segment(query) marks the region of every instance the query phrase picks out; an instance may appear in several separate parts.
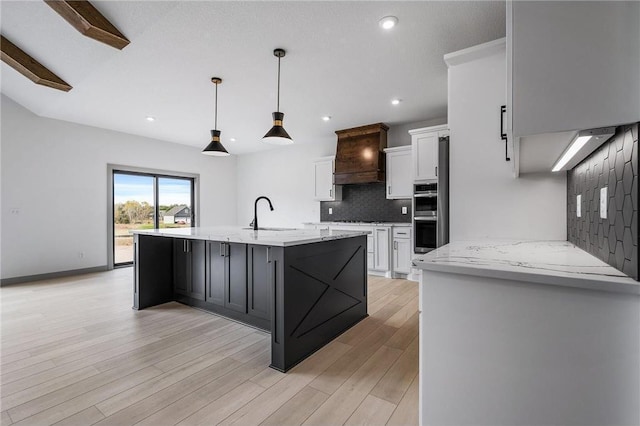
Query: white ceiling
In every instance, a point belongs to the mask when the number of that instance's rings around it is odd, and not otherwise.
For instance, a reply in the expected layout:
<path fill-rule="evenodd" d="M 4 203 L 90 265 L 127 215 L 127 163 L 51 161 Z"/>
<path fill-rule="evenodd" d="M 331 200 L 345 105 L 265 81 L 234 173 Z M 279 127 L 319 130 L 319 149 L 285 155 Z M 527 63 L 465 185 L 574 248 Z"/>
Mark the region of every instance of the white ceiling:
<path fill-rule="evenodd" d="M 67 93 L 34 84 L 7 65 L 1 64 L 1 92 L 41 116 L 201 147 L 207 146 L 213 126 L 214 87 L 209 78 L 219 75 L 224 81 L 219 87 L 218 127 L 222 132 L 222 142 L 233 155 L 266 149 L 260 139 L 272 125 L 271 114 L 275 110 L 277 61 L 272 52 L 277 46 L 288 50 L 282 62 L 281 111 L 285 113 L 284 126 L 297 144 L 335 140 L 334 130 L 379 122 L 392 125 L 447 116 L 447 77 L 444 54 L 505 36 L 505 2 L 425 2 L 385 2 L 369 1 L 343 2 L 145 1 L 91 1 L 132 43 L 120 51 L 81 35 L 42 1 L 0 1 L 1 33 L 74 87 Z M 399 17 L 399 26 L 385 33 L 378 25 L 378 20 L 387 14 Z M 399 106 L 390 105 L 391 98 L 403 99 Z M 145 120 L 148 115 L 158 118 L 153 124 Z M 325 114 L 333 117 L 328 123 L 320 120 Z"/>

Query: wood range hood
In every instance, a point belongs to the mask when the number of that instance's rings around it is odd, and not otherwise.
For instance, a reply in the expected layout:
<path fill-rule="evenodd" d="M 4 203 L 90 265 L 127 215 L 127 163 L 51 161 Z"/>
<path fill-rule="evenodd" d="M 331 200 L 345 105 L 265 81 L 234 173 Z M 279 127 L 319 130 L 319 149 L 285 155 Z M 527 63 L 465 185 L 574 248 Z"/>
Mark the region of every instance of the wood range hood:
<path fill-rule="evenodd" d="M 334 184 L 338 185 L 385 182 L 385 154 L 382 150 L 387 147 L 387 136 L 388 126 L 383 123 L 374 124 L 336 131 L 338 137 L 335 162 Z"/>

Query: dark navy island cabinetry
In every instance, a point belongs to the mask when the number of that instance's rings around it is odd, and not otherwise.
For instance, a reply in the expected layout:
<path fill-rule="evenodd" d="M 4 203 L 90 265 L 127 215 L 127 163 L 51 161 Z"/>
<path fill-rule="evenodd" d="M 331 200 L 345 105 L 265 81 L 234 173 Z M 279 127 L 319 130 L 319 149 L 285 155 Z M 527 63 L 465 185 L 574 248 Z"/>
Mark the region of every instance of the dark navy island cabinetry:
<path fill-rule="evenodd" d="M 174 292 L 199 300 L 205 300 L 205 241 L 175 238 L 173 242 L 173 282 Z"/>
<path fill-rule="evenodd" d="M 346 231 L 308 230 L 295 230 L 282 232 L 248 231 L 231 228 L 191 228 L 187 230 L 158 230 L 135 232 L 134 309 L 140 309 L 172 301 L 176 301 L 209 311 L 270 332 L 272 336 L 272 367 L 285 372 L 362 319 L 367 315 L 366 252 L 366 234 Z"/>

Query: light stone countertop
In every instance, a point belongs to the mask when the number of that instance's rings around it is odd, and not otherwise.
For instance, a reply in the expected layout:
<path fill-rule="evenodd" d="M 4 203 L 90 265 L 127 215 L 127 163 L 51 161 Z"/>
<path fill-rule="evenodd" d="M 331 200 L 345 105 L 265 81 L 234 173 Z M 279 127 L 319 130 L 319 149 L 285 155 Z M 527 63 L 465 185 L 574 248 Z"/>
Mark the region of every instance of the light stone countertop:
<path fill-rule="evenodd" d="M 255 231 L 238 226 L 216 226 L 212 227 L 179 228 L 142 230 L 131 230 L 135 234 L 216 241 L 285 247 L 353 237 L 369 234 L 365 231 L 349 231 L 301 229 L 265 230 Z"/>
<path fill-rule="evenodd" d="M 413 262 L 416 267 L 428 271 L 444 272 L 538 283 L 623 293 L 640 294 L 640 283 L 571 243 L 566 241 L 540 241 L 489 240 L 485 241 L 461 241 L 450 243 L 424 255 L 416 255 Z"/>
<path fill-rule="evenodd" d="M 344 222 L 338 221 L 334 222 L 330 221 L 324 222 L 306 222 L 302 224 L 307 225 L 328 225 L 351 226 L 387 226 L 402 227 L 402 226 L 409 227 L 413 225 L 409 222 Z"/>

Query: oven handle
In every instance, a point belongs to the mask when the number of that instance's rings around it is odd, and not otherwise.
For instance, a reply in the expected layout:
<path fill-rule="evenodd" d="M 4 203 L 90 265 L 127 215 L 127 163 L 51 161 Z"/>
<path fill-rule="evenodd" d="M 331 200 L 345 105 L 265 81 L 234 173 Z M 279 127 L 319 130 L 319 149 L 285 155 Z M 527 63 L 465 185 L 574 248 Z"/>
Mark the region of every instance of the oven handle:
<path fill-rule="evenodd" d="M 414 221 L 437 221 L 437 217 L 433 216 L 435 217 L 414 217 Z"/>
<path fill-rule="evenodd" d="M 414 194 L 414 197 L 417 198 L 430 198 L 437 197 L 437 192 L 433 192 L 435 193 L 420 193 Z"/>

